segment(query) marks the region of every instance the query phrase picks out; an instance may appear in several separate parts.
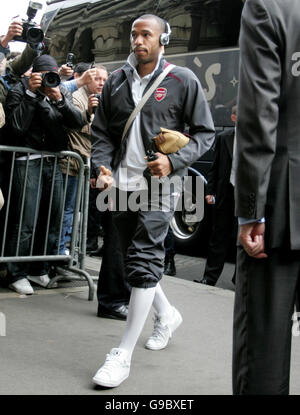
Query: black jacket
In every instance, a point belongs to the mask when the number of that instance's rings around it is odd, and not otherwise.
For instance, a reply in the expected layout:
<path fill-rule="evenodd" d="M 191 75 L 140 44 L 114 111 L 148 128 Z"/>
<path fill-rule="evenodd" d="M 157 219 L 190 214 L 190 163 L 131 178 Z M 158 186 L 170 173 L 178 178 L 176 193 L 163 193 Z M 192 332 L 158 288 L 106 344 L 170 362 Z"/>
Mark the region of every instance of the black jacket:
<path fill-rule="evenodd" d="M 299 184 L 300 172 L 300 135 L 299 131 L 300 107 L 300 80 L 299 61 L 300 39 L 300 17 L 299 0 L 247 0 L 243 9 L 240 41 L 241 57 L 238 109 L 237 134 L 237 164 L 235 194 L 237 216 L 252 219 L 266 217 L 266 243 L 270 248 L 287 247 L 300 251 L 300 188 Z"/>
<path fill-rule="evenodd" d="M 67 129 L 81 129 L 85 123 L 84 117 L 78 109 L 73 105 L 71 94 L 60 84 L 60 90 L 64 99 L 64 103 L 60 107 L 55 104 L 50 102 L 46 97 L 38 93 L 36 99 L 30 96 L 25 92 L 28 88 L 28 79 L 23 79 L 10 90 L 7 97 L 5 107 L 6 121 L 5 130 L 6 144 L 16 146 L 29 147 L 37 150 L 57 152 L 68 149 L 67 144 L 68 140 Z"/>
<path fill-rule="evenodd" d="M 233 153 L 234 133 L 234 128 L 221 132 L 216 137 L 214 156 L 213 162 L 208 174 L 208 181 L 206 193 L 210 195 L 215 195 L 216 199 L 216 208 L 220 208 L 224 207 L 224 204 L 232 203 L 232 192 L 230 180 Z"/>

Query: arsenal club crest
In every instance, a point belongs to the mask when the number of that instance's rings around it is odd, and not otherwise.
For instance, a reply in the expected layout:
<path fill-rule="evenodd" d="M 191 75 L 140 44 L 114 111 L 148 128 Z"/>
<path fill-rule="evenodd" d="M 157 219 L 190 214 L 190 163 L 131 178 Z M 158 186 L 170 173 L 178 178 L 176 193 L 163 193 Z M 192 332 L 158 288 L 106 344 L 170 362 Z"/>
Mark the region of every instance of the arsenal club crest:
<path fill-rule="evenodd" d="M 167 93 L 167 89 L 165 88 L 157 88 L 155 92 L 155 99 L 159 102 L 160 102 L 166 97 Z"/>

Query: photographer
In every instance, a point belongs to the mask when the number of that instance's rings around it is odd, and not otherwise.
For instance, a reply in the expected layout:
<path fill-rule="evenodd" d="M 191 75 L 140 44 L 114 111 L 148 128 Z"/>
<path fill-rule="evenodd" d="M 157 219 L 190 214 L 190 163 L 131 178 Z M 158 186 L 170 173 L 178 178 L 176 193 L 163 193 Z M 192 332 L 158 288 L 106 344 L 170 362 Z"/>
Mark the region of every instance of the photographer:
<path fill-rule="evenodd" d="M 67 134 L 69 129 L 80 129 L 85 125 L 85 120 L 81 113 L 73 106 L 71 94 L 60 84 L 56 60 L 48 55 L 43 55 L 36 58 L 33 63 L 33 70 L 30 78 L 25 78 L 9 91 L 6 102 L 5 109 L 7 122 L 6 127 L 7 134 L 11 139 L 11 144 L 31 148 L 42 151 L 56 152 L 67 149 L 68 138 Z M 11 234 L 8 243 L 8 254 L 14 256 L 16 252 L 19 226 L 19 215 L 21 211 L 23 187 L 26 187 L 24 206 L 24 211 L 20 239 L 18 255 L 25 256 L 29 254 L 34 222 L 34 214 L 37 204 L 39 209 L 37 224 L 35 235 L 34 254 L 40 254 L 45 242 L 46 231 L 45 227 L 47 222 L 44 217 L 48 212 L 52 181 L 54 181 L 54 187 L 47 245 L 47 253 L 53 255 L 59 232 L 59 220 L 62 213 L 63 183 L 59 164 L 55 164 L 55 157 L 49 156 L 42 159 L 40 155 L 30 155 L 28 165 L 28 177 L 26 185 L 24 181 L 27 160 L 27 156 L 22 156 L 16 158 L 14 177 L 12 185 L 12 204 L 15 208 L 11 214 Z M 32 294 L 33 290 L 28 279 L 46 288 L 50 280 L 47 271 L 47 263 L 34 263 L 34 267 L 31 266 L 30 275 L 27 263 L 10 263 L 8 267 L 10 288 L 22 294 Z M 39 177 L 42 162 L 41 181 L 39 190 Z"/>
<path fill-rule="evenodd" d="M 67 78 L 67 79 L 72 77 L 74 78 L 63 82 L 63 84 L 72 94 L 79 89 L 90 84 L 92 84 L 97 75 L 96 67 L 91 67 L 90 63 L 81 62 L 76 64 L 74 68 L 66 64 L 62 65 L 59 69 L 59 74 L 62 79 Z"/>
<path fill-rule="evenodd" d="M 93 70 L 95 74 L 94 78 L 88 83 L 73 94 L 73 98 L 74 104 L 80 111 L 85 120 L 85 124 L 81 131 L 72 130 L 69 134 L 69 149 L 76 152 L 84 159 L 90 158 L 91 154 L 91 145 L 90 130 L 94 115 L 94 110 L 98 105 L 98 99 L 108 75 L 106 68 L 101 65 L 97 68 L 89 69 L 86 72 Z M 79 165 L 77 159 L 72 159 L 69 164 L 69 173 L 65 209 L 64 216 L 60 249 L 60 253 L 64 254 L 66 249 L 65 242 L 70 229 L 72 229 L 74 205 L 75 206 L 76 191 L 78 184 L 78 179 Z M 67 174 L 67 166 L 68 164 L 66 159 L 61 159 L 60 164 L 63 175 Z M 86 64 L 88 69 L 90 65 Z"/>

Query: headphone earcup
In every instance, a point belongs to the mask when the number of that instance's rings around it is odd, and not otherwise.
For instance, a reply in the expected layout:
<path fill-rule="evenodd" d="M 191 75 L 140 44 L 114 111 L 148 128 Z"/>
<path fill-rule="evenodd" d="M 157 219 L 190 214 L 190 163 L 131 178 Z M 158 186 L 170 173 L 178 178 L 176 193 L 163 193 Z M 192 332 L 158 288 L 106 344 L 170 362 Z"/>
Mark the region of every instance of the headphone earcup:
<path fill-rule="evenodd" d="M 162 33 L 160 36 L 159 40 L 160 44 L 161 45 L 163 46 L 168 45 L 169 41 L 169 35 L 166 33 Z"/>

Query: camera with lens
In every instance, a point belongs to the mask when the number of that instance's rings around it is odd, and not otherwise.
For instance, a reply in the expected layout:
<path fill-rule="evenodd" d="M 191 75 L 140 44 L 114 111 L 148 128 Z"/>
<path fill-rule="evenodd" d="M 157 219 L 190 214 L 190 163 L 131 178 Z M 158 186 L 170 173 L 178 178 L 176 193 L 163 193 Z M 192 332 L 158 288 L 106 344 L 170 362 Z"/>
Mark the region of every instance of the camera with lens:
<path fill-rule="evenodd" d="M 72 53 L 68 53 L 67 56 L 66 61 L 66 65 L 71 68 L 73 69 L 74 65 L 75 55 Z"/>
<path fill-rule="evenodd" d="M 61 80 L 59 75 L 55 72 L 49 71 L 50 72 L 43 73 L 42 76 L 42 86 L 45 87 L 54 88 L 58 86 L 60 84 Z"/>
<path fill-rule="evenodd" d="M 28 43 L 33 44 L 38 44 L 44 40 L 44 34 L 42 30 L 36 23 L 32 22 L 32 20 L 36 15 L 37 11 L 43 7 L 41 3 L 30 1 L 27 11 L 28 20 L 22 20 L 23 26 L 23 31 L 21 36 L 14 36 L 14 40 Z"/>
<path fill-rule="evenodd" d="M 96 97 L 99 101 L 100 100 L 101 94 L 100 93 L 98 94 L 93 95 L 95 96 L 95 99 Z M 97 113 L 96 112 L 97 106 L 93 107 L 93 114 Z"/>

